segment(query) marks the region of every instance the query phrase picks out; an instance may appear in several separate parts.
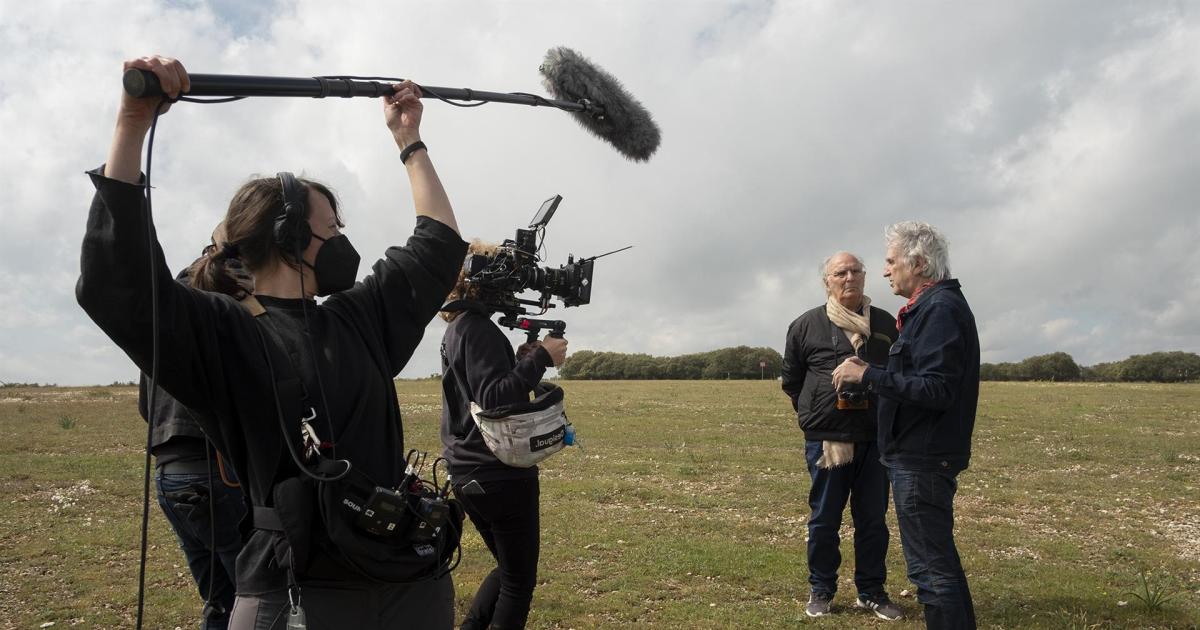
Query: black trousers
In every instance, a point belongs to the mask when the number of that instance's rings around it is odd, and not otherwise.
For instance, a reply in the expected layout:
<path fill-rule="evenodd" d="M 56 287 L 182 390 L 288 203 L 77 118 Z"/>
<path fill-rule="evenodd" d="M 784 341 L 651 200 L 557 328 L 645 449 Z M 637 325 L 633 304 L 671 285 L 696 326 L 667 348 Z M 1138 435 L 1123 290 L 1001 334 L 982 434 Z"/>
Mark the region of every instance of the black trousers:
<path fill-rule="evenodd" d="M 301 606 L 305 611 L 308 630 L 452 630 L 454 617 L 454 595 L 452 578 L 448 575 L 436 580 L 427 580 L 411 584 L 307 583 L 301 587 Z M 290 607 L 287 591 L 278 591 L 260 595 L 237 595 L 229 624 L 230 630 L 285 630 Z"/>
<path fill-rule="evenodd" d="M 465 630 L 517 630 L 525 627 L 536 583 L 537 567 L 540 548 L 539 481 L 534 477 L 526 479 L 471 482 L 456 486 L 455 495 L 463 504 L 469 517 L 497 562 L 497 566 L 481 583 L 461 628 Z"/>

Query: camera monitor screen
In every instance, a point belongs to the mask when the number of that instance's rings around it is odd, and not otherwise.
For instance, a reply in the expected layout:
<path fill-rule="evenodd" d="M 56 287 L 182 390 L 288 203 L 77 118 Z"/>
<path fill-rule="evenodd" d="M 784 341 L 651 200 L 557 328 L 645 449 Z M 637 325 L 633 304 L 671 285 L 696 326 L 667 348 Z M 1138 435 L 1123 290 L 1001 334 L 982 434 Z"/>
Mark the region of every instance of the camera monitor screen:
<path fill-rule="evenodd" d="M 541 206 L 530 223 L 529 227 L 533 228 L 545 226 L 549 222 L 562 199 L 562 195 L 556 195 L 551 198 L 547 199 Z"/>

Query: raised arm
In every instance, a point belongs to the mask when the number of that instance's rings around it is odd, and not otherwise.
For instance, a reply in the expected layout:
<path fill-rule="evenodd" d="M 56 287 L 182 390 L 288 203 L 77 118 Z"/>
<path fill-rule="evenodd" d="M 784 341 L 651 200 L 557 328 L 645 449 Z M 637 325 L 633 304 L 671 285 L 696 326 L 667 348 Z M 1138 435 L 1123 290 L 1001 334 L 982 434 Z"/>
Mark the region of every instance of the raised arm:
<path fill-rule="evenodd" d="M 416 215 L 429 217 L 448 226 L 456 233 L 460 234 L 450 202 L 426 149 L 421 148 L 410 151 L 403 160 L 411 183 Z M 397 145 L 402 151 L 421 141 L 420 128 L 423 106 L 420 100 L 420 88 L 409 80 L 401 84 L 394 84 L 395 94 L 384 98 L 385 119 Z"/>
<path fill-rule="evenodd" d="M 105 175 L 111 179 L 139 185 L 141 152 L 146 135 L 153 121 L 155 111 L 161 103 L 161 97 L 134 98 L 122 91 L 122 100 L 118 112 L 115 131 L 106 162 Z M 190 89 L 190 82 L 186 70 L 178 60 L 159 56 L 149 56 L 125 61 L 123 70 L 134 68 L 152 71 L 161 83 L 164 92 L 174 98 Z M 163 113 L 170 108 L 170 104 L 163 106 Z"/>

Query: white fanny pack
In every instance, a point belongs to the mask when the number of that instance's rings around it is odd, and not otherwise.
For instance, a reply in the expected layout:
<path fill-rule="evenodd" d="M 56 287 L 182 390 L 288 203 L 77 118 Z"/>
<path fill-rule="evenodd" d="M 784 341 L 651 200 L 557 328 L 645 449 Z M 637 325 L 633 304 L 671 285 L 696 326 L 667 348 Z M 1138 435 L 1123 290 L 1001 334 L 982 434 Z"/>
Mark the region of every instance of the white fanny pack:
<path fill-rule="evenodd" d="M 469 406 L 471 414 L 487 446 L 500 461 L 509 466 L 524 468 L 531 467 L 563 448 L 569 422 L 564 411 L 563 390 L 552 383 L 539 383 L 535 390 L 536 397 L 533 401 L 484 410 L 472 401 Z"/>

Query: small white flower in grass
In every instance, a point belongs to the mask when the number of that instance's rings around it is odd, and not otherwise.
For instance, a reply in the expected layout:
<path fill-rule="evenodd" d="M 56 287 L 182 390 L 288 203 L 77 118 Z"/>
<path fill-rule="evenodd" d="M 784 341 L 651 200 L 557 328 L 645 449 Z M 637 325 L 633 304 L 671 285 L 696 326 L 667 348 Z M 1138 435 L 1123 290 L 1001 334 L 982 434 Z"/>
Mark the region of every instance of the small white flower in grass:
<path fill-rule="evenodd" d="M 1117 605 L 1119 607 L 1123 607 L 1127 605 L 1129 601 L 1122 600 L 1118 600 Z"/>

